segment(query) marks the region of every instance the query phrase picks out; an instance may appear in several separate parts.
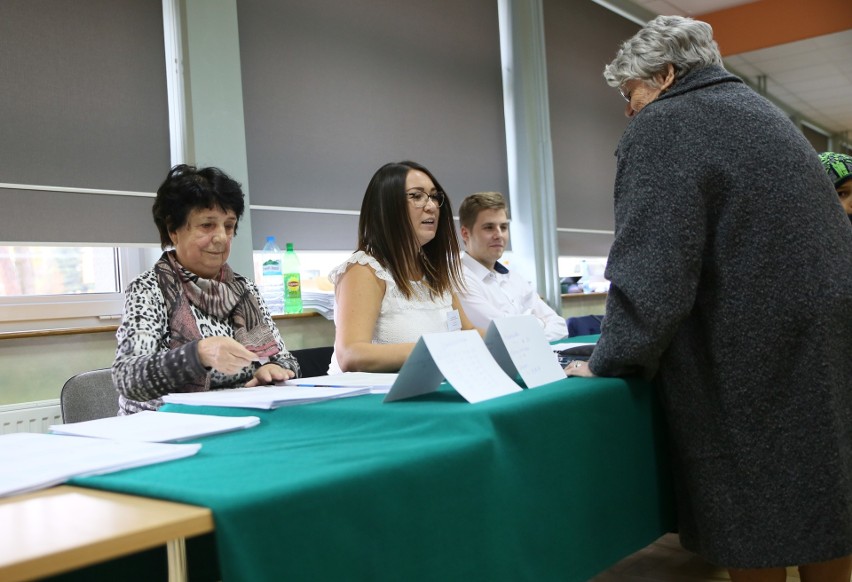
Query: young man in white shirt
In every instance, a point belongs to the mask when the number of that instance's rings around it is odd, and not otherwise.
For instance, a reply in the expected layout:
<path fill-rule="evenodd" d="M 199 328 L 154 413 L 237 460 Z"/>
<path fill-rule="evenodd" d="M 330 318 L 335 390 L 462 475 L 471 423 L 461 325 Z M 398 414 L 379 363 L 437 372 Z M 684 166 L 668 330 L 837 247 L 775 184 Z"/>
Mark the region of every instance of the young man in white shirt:
<path fill-rule="evenodd" d="M 547 339 L 551 341 L 565 337 L 567 333 L 566 321 L 545 303 L 530 284 L 498 262 L 509 242 L 509 220 L 506 203 L 502 194 L 495 192 L 483 192 L 468 196 L 462 203 L 459 210 L 461 233 L 466 249 L 462 257 L 463 269 L 467 290 L 459 294 L 463 309 L 474 326 L 486 329 L 492 319 L 505 316 L 530 314 L 536 317 L 543 327 Z"/>

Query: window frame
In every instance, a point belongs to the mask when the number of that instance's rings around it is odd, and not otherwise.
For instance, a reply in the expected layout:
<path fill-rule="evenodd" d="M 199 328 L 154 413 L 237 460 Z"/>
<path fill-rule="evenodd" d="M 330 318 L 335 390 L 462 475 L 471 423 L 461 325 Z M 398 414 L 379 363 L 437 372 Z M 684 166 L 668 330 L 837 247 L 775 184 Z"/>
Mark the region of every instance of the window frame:
<path fill-rule="evenodd" d="M 115 324 L 120 321 L 124 307 L 124 290 L 131 280 L 149 268 L 153 264 L 152 257 L 161 251 L 152 247 L 138 246 L 136 247 L 112 247 L 115 249 L 112 267 L 116 270 L 119 290 L 111 292 L 0 297 L 0 332 L 14 332 L 37 331 L 76 327 L 98 327 Z"/>

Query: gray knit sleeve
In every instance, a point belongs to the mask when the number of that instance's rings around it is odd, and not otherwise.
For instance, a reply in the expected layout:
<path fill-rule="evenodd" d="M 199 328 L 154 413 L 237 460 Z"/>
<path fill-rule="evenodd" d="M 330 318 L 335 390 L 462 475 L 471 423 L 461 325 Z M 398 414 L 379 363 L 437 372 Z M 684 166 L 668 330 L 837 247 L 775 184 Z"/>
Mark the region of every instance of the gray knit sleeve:
<path fill-rule="evenodd" d="M 670 139 L 674 128 L 666 116 L 643 111 L 643 117 L 634 119 L 619 146 L 615 191 L 615 239 L 611 247 L 605 275 L 611 282 L 601 337 L 589 361 L 591 372 L 603 376 L 642 375 L 649 378 L 655 374 L 661 357 L 681 322 L 688 316 L 694 304 L 701 271 L 706 233 L 706 220 L 699 160 L 690 166 L 690 158 L 683 155 L 679 140 Z"/>

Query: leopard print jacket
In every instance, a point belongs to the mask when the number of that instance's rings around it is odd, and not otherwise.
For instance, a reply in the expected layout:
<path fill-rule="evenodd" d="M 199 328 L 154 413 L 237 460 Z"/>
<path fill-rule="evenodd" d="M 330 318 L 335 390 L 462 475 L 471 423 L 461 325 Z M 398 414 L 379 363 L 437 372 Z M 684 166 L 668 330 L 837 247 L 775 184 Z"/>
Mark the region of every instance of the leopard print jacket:
<path fill-rule="evenodd" d="M 116 333 L 117 348 L 112 370 L 114 383 L 119 393 L 119 415 L 131 414 L 142 410 L 156 410 L 163 404 L 161 396 L 173 392 L 179 392 L 186 383 L 204 373 L 209 374 L 211 389 L 229 388 L 241 385 L 250 380 L 260 364 L 256 362 L 233 375 L 226 375 L 214 370 L 207 370 L 199 361 L 197 341 L 188 343 L 174 349 L 170 348 L 170 333 L 165 302 L 154 271 L 150 270 L 137 277 L 126 289 L 123 320 Z M 264 317 L 281 351 L 269 360 L 299 375 L 299 364 L 293 355 L 288 351 L 256 287 L 251 281 L 247 281 L 248 290 L 255 295 Z M 235 337 L 231 322 L 214 318 L 191 306 L 201 337 L 220 336 Z"/>

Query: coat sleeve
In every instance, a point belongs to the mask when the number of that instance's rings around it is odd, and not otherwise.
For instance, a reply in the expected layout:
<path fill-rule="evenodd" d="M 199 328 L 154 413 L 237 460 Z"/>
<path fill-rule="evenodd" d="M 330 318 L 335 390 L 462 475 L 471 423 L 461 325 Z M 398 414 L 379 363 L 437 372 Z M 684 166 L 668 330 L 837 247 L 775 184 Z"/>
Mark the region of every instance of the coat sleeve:
<path fill-rule="evenodd" d="M 707 228 L 700 173 L 702 151 L 692 151 L 683 144 L 689 137 L 682 132 L 689 130 L 648 111 L 650 115 L 633 120 L 619 147 L 615 191 L 615 238 L 609 254 L 606 276 L 611 283 L 601 337 L 588 364 L 592 372 L 602 377 L 639 374 L 649 378 L 655 374 L 659 360 L 683 319 L 692 311 L 702 268 L 702 258 Z"/>
<path fill-rule="evenodd" d="M 122 321 L 116 333 L 117 349 L 112 368 L 113 380 L 119 392 L 126 398 L 142 402 L 159 398 L 171 392 L 179 391 L 181 387 L 206 372 L 198 357 L 197 340 L 172 349 L 162 348 L 168 325 L 165 303 L 157 285 L 137 278 L 125 291 L 125 307 Z"/>

